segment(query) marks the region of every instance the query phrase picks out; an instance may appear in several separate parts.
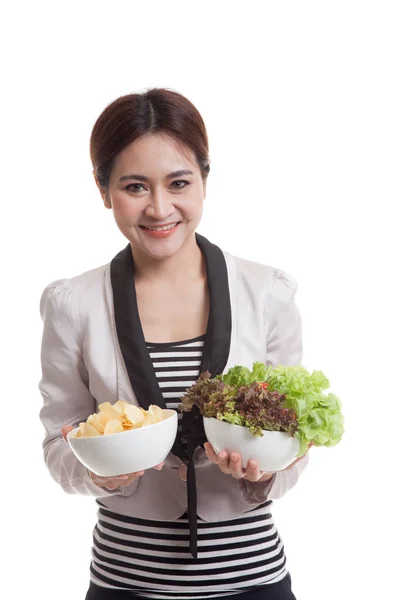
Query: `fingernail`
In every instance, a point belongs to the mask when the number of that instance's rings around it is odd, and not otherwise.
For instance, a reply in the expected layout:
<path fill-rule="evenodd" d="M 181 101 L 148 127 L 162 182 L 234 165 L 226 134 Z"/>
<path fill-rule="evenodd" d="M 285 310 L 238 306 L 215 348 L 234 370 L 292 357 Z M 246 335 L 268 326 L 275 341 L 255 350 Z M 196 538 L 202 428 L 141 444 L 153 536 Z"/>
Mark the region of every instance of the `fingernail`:
<path fill-rule="evenodd" d="M 223 461 L 227 460 L 226 459 L 226 455 L 223 453 L 219 453 L 218 456 L 219 459 Z"/>
<path fill-rule="evenodd" d="M 256 469 L 257 465 L 255 461 L 250 461 L 249 465 L 251 469 Z"/>
<path fill-rule="evenodd" d="M 233 462 L 237 462 L 239 459 L 238 455 L 234 454 L 231 455 L 231 459 Z"/>
<path fill-rule="evenodd" d="M 128 475 L 123 475 L 119 477 L 120 479 L 124 480 L 128 479 Z"/>

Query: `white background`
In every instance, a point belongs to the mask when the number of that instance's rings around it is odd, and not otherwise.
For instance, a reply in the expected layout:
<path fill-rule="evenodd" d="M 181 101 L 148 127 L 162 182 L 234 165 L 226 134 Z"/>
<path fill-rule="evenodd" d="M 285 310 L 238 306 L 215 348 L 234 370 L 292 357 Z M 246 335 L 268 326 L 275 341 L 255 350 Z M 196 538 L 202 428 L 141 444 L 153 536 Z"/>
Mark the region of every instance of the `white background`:
<path fill-rule="evenodd" d="M 199 109 L 209 130 L 211 165 L 205 213 L 199 232 L 232 253 L 286 270 L 299 281 L 298 302 L 304 318 L 304 366 L 324 370 L 343 403 L 347 431 L 339 447 L 312 450 L 310 464 L 297 486 L 275 506 L 274 515 L 284 540 L 297 600 L 396 597 L 399 532 L 396 453 L 399 444 L 398 293 L 399 221 L 394 217 L 399 201 L 399 52 L 399 3 L 383 1 L 163 2 L 14 2 L 2 10 L 1 183 L 2 309 L 0 314 L 3 357 L 1 435 L 2 477 L 2 545 L 6 558 L 0 591 L 9 586 L 8 598 L 83 599 L 88 584 L 91 538 L 97 510 L 93 499 L 63 494 L 48 474 L 42 461 L 39 384 L 41 323 L 38 308 L 42 288 L 54 279 L 72 276 L 108 262 L 126 243 L 113 221 L 112 213 L 105 210 L 92 179 L 88 148 L 91 129 L 99 113 L 118 96 L 156 86 L 170 87 L 186 95 Z"/>

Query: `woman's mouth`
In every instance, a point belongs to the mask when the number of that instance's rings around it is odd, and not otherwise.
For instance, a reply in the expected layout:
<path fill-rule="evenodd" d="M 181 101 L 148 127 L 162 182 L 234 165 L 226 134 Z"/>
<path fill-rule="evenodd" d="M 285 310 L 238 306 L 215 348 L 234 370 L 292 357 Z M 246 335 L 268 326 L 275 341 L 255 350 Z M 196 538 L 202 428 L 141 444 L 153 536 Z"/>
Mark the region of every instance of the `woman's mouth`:
<path fill-rule="evenodd" d="M 151 237 L 160 239 L 171 236 L 176 230 L 181 222 L 177 222 L 159 226 L 139 226 L 145 233 Z"/>

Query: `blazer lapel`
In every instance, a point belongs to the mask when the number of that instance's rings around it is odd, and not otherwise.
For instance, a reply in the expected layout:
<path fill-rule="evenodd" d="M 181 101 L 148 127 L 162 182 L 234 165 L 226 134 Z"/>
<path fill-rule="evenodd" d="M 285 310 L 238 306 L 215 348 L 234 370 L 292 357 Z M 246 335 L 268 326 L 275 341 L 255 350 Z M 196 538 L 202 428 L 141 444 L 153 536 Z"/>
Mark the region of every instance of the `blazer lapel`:
<path fill-rule="evenodd" d="M 213 377 L 222 373 L 227 363 L 229 355 L 231 340 L 232 323 L 231 304 L 229 291 L 228 274 L 225 258 L 220 248 L 210 242 L 203 236 L 196 234 L 196 239 L 205 259 L 206 269 L 210 300 L 210 310 L 204 346 L 201 372 L 209 371 Z"/>
<path fill-rule="evenodd" d="M 137 298 L 134 280 L 134 263 L 130 244 L 111 260 L 110 272 L 114 307 L 114 314 L 117 336 L 131 385 L 139 404 L 143 409 L 147 409 L 152 404 L 158 405 L 162 408 L 167 408 L 157 381 L 151 359 L 146 345 L 138 311 Z"/>

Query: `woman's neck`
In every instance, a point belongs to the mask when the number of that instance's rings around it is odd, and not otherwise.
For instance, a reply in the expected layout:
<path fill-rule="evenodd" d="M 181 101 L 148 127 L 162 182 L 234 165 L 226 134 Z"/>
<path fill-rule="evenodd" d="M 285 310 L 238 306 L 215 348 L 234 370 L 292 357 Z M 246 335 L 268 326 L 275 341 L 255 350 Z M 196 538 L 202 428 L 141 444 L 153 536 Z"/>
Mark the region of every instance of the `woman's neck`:
<path fill-rule="evenodd" d="M 178 252 L 169 258 L 156 260 L 132 248 L 135 265 L 135 278 L 137 282 L 149 282 L 156 281 L 160 283 L 164 281 L 171 283 L 174 282 L 195 280 L 206 277 L 204 259 L 194 235 Z"/>

